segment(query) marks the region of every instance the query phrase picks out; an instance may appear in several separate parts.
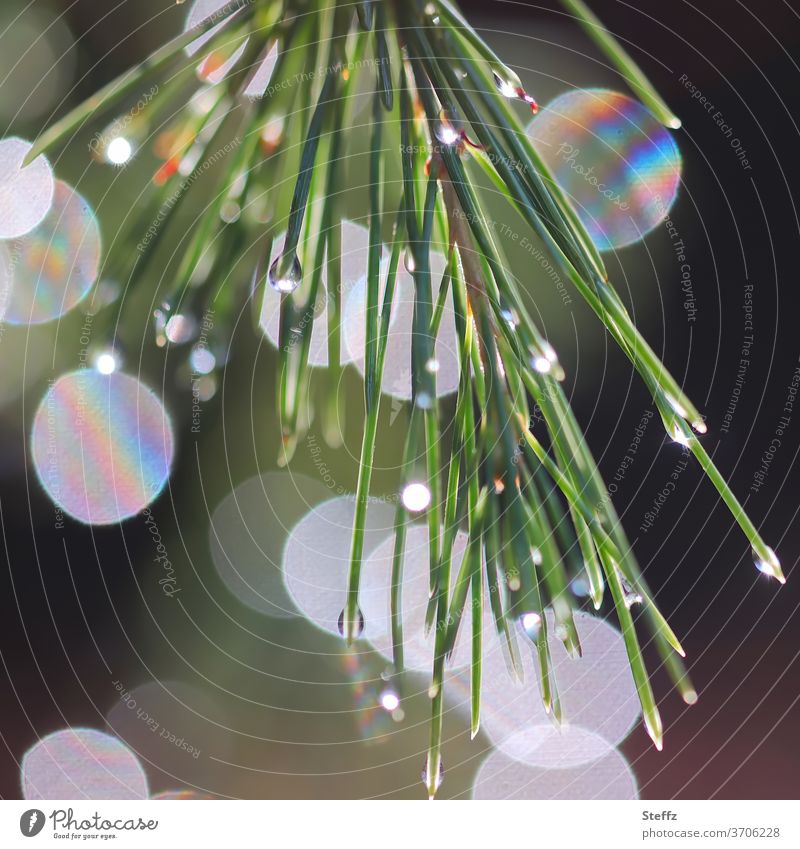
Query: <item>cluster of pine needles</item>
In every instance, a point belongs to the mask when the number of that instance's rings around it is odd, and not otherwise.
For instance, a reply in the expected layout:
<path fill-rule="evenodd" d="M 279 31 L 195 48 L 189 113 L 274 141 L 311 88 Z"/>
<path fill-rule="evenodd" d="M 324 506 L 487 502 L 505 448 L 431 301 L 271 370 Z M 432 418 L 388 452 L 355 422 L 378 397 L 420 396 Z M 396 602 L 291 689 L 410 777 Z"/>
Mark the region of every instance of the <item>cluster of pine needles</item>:
<path fill-rule="evenodd" d="M 421 484 L 429 497 L 430 598 L 427 623 L 433 634 L 430 747 L 423 777 L 432 796 L 440 783 L 445 666 L 463 622 L 471 631 L 471 719 L 473 736 L 479 728 L 484 608 L 485 604 L 513 669 L 521 669 L 519 640 L 533 641 L 545 711 L 560 718 L 559 686 L 551 671 L 549 626 L 573 657 L 582 653 L 573 618 L 573 581 L 582 579 L 597 610 L 609 590 L 623 636 L 647 731 L 660 749 L 663 731 L 640 641 L 645 628 L 664 668 L 687 704 L 697 699 L 682 661 L 684 650 L 653 599 L 565 393 L 557 354 L 525 307 L 521 281 L 514 279 L 484 211 L 485 178 L 538 239 L 554 265 L 584 298 L 644 381 L 669 436 L 689 448 L 750 540 L 758 568 L 783 582 L 780 565 L 703 448 L 704 419 L 635 327 L 574 208 L 526 136 L 524 122 L 537 107 L 515 73 L 504 64 L 449 0 L 378 0 L 353 3 L 328 0 L 255 0 L 230 3 L 98 92 L 40 136 L 28 159 L 75 139 L 113 107 L 119 110 L 153 80 L 159 80 L 159 95 L 134 120 L 139 139 L 152 140 L 169 130 L 178 141 L 108 252 L 105 265 L 129 288 L 143 279 L 161 242 L 180 245 L 178 266 L 164 281 L 164 301 L 199 313 L 213 302 L 219 334 L 240 304 L 270 286 L 282 292 L 277 406 L 282 430 L 281 459 L 288 463 L 306 422 L 310 337 L 320 296 L 327 302 L 328 387 L 320 415 L 328 433 L 342 414 L 338 395 L 342 323 L 341 238 L 349 134 L 369 133 L 364 383 L 365 413 L 349 574 L 339 626 L 349 644 L 363 630 L 359 585 L 387 344 L 399 263 L 413 275 L 412 396 L 398 492 Z M 583 26 L 642 103 L 667 127 L 681 125 L 627 54 L 580 0 L 563 0 L 567 11 Z M 454 409 L 437 398 L 435 341 L 448 297 L 455 317 L 460 376 Z M 395 672 L 403 672 L 402 570 L 406 527 L 416 514 L 398 498 L 390 598 Z M 224 162 L 203 177 L 206 197 L 191 232 L 178 231 L 178 213 L 199 190 L 186 179 L 185 157 L 223 148 L 233 138 Z M 267 97 L 249 98 L 242 94 L 260 62 L 277 43 L 278 57 Z M 197 74 L 198 58 L 225 60 L 239 55 L 223 80 L 212 85 Z M 176 198 L 145 251 L 130 250 L 168 198 Z M 247 253 L 253 255 L 253 281 L 237 286 L 228 277 L 229 266 Z M 442 279 L 431 279 L 431 246 L 445 251 L 446 269 Z M 460 527 L 469 535 L 466 552 L 456 574 L 452 548 Z M 194 58 L 187 58 L 184 47 L 213 28 L 212 36 Z M 368 118 L 354 127 L 354 109 L 367 98 Z M 275 233 L 287 231 L 271 265 Z"/>

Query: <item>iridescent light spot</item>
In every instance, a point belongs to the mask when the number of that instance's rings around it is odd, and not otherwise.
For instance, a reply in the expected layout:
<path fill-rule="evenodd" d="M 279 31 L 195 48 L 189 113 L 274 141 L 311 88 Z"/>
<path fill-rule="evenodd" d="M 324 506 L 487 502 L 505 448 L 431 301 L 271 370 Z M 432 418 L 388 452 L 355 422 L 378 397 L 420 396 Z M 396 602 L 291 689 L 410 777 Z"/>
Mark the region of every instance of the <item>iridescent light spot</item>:
<path fill-rule="evenodd" d="M 615 746 L 630 733 L 640 714 L 640 708 L 621 633 L 599 617 L 581 612 L 573 614 L 584 654 L 579 660 L 571 658 L 556 635 L 552 612 L 548 610 L 545 617 L 554 678 L 562 708 L 565 741 L 560 756 L 565 767 L 587 762 L 597 757 L 592 749 L 583 747 L 584 736 L 575 736 L 568 741 L 566 728 L 576 733 L 590 732 Z M 524 672 L 523 684 L 509 676 L 506 660 L 496 635 L 486 640 L 483 665 L 482 700 L 482 728 L 496 747 L 507 754 L 532 765 L 548 766 L 549 749 L 541 747 L 549 740 L 550 719 L 545 713 L 540 694 L 538 664 L 534 656 L 535 648 L 529 641 L 520 642 Z M 469 679 L 464 673 L 457 673 L 447 691 L 453 699 L 467 708 L 469 697 Z"/>
<path fill-rule="evenodd" d="M 385 394 L 404 400 L 410 400 L 412 395 L 411 348 L 415 288 L 412 275 L 402 263 L 398 269 L 387 341 L 382 390 Z M 435 376 L 437 397 L 457 391 L 460 372 L 458 361 L 458 346 L 451 295 L 448 291 L 435 347 L 434 367 L 429 369 Z M 351 359 L 362 375 L 364 371 L 366 277 L 352 287 L 344 302 L 343 333 Z M 430 257 L 432 293 L 435 301 L 446 265 L 443 254 L 432 250 Z M 381 287 L 381 304 L 385 285 L 384 272 Z"/>
<path fill-rule="evenodd" d="M 288 594 L 283 580 L 282 565 L 283 550 L 291 528 L 316 505 L 330 497 L 330 491 L 321 481 L 289 472 L 270 472 L 245 481 L 228 494 L 214 511 L 209 530 L 210 547 L 214 564 L 221 579 L 234 596 L 247 606 L 269 616 L 280 618 L 296 616 L 298 611 Z"/>
<path fill-rule="evenodd" d="M 367 270 L 369 239 L 368 228 L 348 220 L 343 220 L 341 231 L 341 275 L 342 303 L 346 302 L 347 294 L 354 289 L 364 290 Z M 311 366 L 328 367 L 328 355 L 327 262 L 322 269 L 309 349 L 308 361 Z M 272 344 L 278 348 L 279 338 L 281 293 L 265 285 L 260 318 L 260 327 Z M 341 363 L 347 363 L 358 357 L 364 358 L 363 341 L 360 348 L 346 339 L 348 331 L 353 330 L 349 324 L 342 328 L 342 341 L 340 351 Z M 285 240 L 285 233 L 281 233 L 273 240 L 273 250 L 268 265 L 279 255 Z M 363 322 L 363 310 L 361 314 L 360 339 L 364 338 Z M 305 278 L 310 281 L 312 269 L 307 268 Z"/>
<path fill-rule="evenodd" d="M 586 800 L 591 799 L 618 800 L 632 800 L 638 798 L 637 782 L 630 766 L 624 757 L 599 737 L 589 747 L 600 756 L 590 763 L 570 768 L 557 768 L 557 755 L 553 760 L 553 768 L 533 767 L 516 760 L 501 751 L 494 750 L 481 765 L 473 783 L 472 798 L 480 800 L 512 799 L 517 800 Z M 552 730 L 554 745 L 558 732 Z"/>
<path fill-rule="evenodd" d="M 681 176 L 681 160 L 678 148 L 671 135 L 643 105 L 625 95 L 601 89 L 574 90 L 558 97 L 537 115 L 529 126 L 528 134 L 557 181 L 570 198 L 592 239 L 600 250 L 611 250 L 637 242 L 662 222 L 675 200 Z"/>
<path fill-rule="evenodd" d="M 42 154 L 23 169 L 22 162 L 33 145 L 15 136 L 0 140 L 0 239 L 10 239 L 23 236 L 37 226 L 44 218 L 51 206 L 54 190 L 54 177 L 48 161 Z"/>
<path fill-rule="evenodd" d="M 414 524 L 407 528 L 403 559 L 402 612 L 404 644 L 404 661 L 407 668 L 413 670 L 430 670 L 434 655 L 435 628 L 426 633 L 425 621 L 430 597 L 429 550 L 429 537 L 427 524 Z M 393 650 L 390 627 L 390 601 L 392 568 L 395 538 L 391 533 L 364 561 L 362 568 L 360 603 L 365 618 L 374 628 L 369 637 L 375 648 L 388 659 L 392 658 Z M 452 667 L 457 668 L 469 663 L 471 655 L 469 635 L 471 627 L 471 607 L 468 600 L 451 662 Z M 455 584 L 467 545 L 468 536 L 459 530 L 454 543 L 451 570 L 451 586 Z"/>
<path fill-rule="evenodd" d="M 97 278 L 101 251 L 99 227 L 93 211 L 83 197 L 62 181 L 56 181 L 52 207 L 42 222 L 31 232 L 14 241 L 13 252 L 15 257 L 11 290 L 5 318 L 10 324 L 37 324 L 59 318 L 85 298 Z"/>
<path fill-rule="evenodd" d="M 43 738 L 27 751 L 22 760 L 21 773 L 23 795 L 26 800 L 76 800 L 81 799 L 98 800 L 143 799 L 148 798 L 148 785 L 144 770 L 133 752 L 116 737 L 97 730 L 82 728 L 67 728 L 53 733 Z"/>
<path fill-rule="evenodd" d="M 105 376 L 95 369 L 85 369 L 62 376 L 51 385 L 35 414 L 31 437 L 33 464 L 42 485 L 52 499 L 64 512 L 81 521 L 93 524 L 113 524 L 136 514 L 156 498 L 167 480 L 173 455 L 173 438 L 171 425 L 165 409 L 155 395 L 136 379 L 117 371 Z"/>
<path fill-rule="evenodd" d="M 340 637 L 338 622 L 345 603 L 350 560 L 350 551 L 356 498 L 350 495 L 332 499 L 313 508 L 290 532 L 284 555 L 283 565 L 284 577 L 289 594 L 299 609 L 315 626 Z M 367 557 L 380 543 L 393 533 L 395 509 L 393 505 L 377 499 L 371 499 L 367 511 L 363 558 Z M 365 618 L 364 637 L 370 640 L 385 635 L 388 624 L 387 618 Z M 363 586 L 358 599 L 362 609 L 375 610 L 378 602 L 372 595 L 374 591 L 371 586 Z M 379 587 L 378 592 L 383 593 L 385 587 Z"/>

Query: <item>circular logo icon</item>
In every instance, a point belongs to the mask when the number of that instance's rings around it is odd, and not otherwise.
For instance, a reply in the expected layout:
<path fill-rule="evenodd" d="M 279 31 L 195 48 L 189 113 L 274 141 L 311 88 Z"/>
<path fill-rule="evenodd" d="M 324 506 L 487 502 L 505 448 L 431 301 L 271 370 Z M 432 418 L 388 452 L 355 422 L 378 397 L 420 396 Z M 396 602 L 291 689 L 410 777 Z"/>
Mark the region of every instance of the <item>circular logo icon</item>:
<path fill-rule="evenodd" d="M 24 812 L 20 818 L 20 829 L 22 834 L 28 837 L 32 837 L 38 835 L 42 830 L 45 824 L 45 816 L 42 810 L 36 809 L 31 809 Z"/>

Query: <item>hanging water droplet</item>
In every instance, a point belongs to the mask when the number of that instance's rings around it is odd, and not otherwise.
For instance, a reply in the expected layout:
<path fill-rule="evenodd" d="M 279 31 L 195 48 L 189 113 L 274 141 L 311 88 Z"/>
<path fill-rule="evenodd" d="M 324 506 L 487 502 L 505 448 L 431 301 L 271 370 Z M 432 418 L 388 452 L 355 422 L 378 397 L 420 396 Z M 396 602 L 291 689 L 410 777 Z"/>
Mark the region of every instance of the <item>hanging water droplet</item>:
<path fill-rule="evenodd" d="M 439 142 L 446 146 L 452 146 L 457 144 L 463 139 L 464 131 L 457 117 L 447 110 L 443 108 L 440 112 L 438 119 L 434 125 L 434 133 Z"/>
<path fill-rule="evenodd" d="M 358 617 L 356 632 L 355 636 L 360 637 L 363 633 L 365 629 L 365 620 L 362 612 L 359 607 L 357 611 Z M 344 608 L 338 617 L 337 624 L 338 630 L 341 636 L 345 637 L 344 626 Z"/>
<path fill-rule="evenodd" d="M 438 774 L 435 782 L 434 791 L 438 790 L 444 779 L 444 765 L 443 760 L 440 756 L 439 761 Z M 429 775 L 428 768 L 429 770 L 428 759 L 426 756 L 421 773 L 421 780 L 427 789 L 428 787 L 429 781 L 428 777 Z"/>
<path fill-rule="evenodd" d="M 688 446 L 690 441 L 689 435 L 685 433 L 682 422 L 677 420 L 672 423 L 671 437 L 673 441 L 683 446 Z"/>
<path fill-rule="evenodd" d="M 283 294 L 291 293 L 296 290 L 302 281 L 302 268 L 296 253 L 288 254 L 283 253 L 270 266 L 268 277 L 270 286 L 276 291 Z"/>
<path fill-rule="evenodd" d="M 435 358 L 430 358 L 425 365 L 425 369 L 430 373 L 435 373 L 439 371 L 440 365 L 439 361 Z"/>
<path fill-rule="evenodd" d="M 531 549 L 531 555 L 532 561 L 536 566 L 541 565 L 543 561 L 543 557 L 541 551 L 535 547 Z"/>
<path fill-rule="evenodd" d="M 522 86 L 518 77 L 509 78 L 493 71 L 493 76 L 495 84 L 499 93 L 503 96 L 510 99 L 518 99 L 528 104 L 534 114 L 538 111 L 538 105 L 534 98 L 527 93 Z"/>
<path fill-rule="evenodd" d="M 408 273 L 413 274 L 416 269 L 416 265 L 414 260 L 413 255 L 410 249 L 406 249 L 404 252 L 404 266 Z"/>
<path fill-rule="evenodd" d="M 496 71 L 493 75 L 495 84 L 499 93 L 508 98 L 514 98 L 517 96 L 516 87 L 512 82 L 506 79 L 502 78 Z"/>
<path fill-rule="evenodd" d="M 783 575 L 779 560 L 773 549 L 765 546 L 763 556 L 758 553 L 754 547 L 752 553 L 755 565 L 760 572 L 776 579 L 781 583 L 785 583 L 785 579 Z"/>
<path fill-rule="evenodd" d="M 501 316 L 506 323 L 512 330 L 516 329 L 519 322 L 517 313 L 511 307 L 503 307 L 500 312 Z"/>
<path fill-rule="evenodd" d="M 530 639 L 535 641 L 538 638 L 542 622 L 541 615 L 536 612 L 530 612 L 523 614 L 520 618 L 520 624 L 524 632 Z"/>
<path fill-rule="evenodd" d="M 623 594 L 624 601 L 626 608 L 630 610 L 635 604 L 642 604 L 643 600 L 642 596 L 621 573 L 617 570 Z"/>

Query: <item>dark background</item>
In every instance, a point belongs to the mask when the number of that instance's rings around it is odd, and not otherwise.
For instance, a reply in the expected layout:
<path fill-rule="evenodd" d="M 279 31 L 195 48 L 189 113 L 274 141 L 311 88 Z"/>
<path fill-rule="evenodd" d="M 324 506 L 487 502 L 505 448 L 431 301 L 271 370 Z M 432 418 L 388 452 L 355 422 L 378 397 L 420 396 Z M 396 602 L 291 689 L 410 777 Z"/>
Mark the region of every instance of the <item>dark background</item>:
<path fill-rule="evenodd" d="M 800 586 L 793 572 L 800 554 L 797 514 L 800 503 L 800 405 L 796 408 L 760 492 L 745 497 L 777 425 L 800 351 L 798 277 L 798 113 L 800 20 L 797 3 L 623 2 L 596 0 L 591 5 L 628 47 L 684 124 L 676 134 L 684 159 L 684 184 L 672 215 L 687 246 L 697 310 L 696 322 L 687 321 L 678 271 L 665 233 L 609 258 L 613 278 L 625 292 L 642 330 L 708 418 L 707 447 L 783 564 L 789 582 L 782 589 L 755 572 L 746 540 L 695 465 L 682 474 L 677 490 L 646 535 L 637 529 L 681 454 L 654 422 L 615 499 L 651 586 L 684 646 L 700 700 L 689 710 L 658 674 L 654 683 L 666 725 L 665 750 L 657 754 L 640 728 L 622 746 L 636 772 L 643 798 L 798 798 L 800 794 Z M 184 560 L 188 622 L 147 582 L 147 538 L 139 522 L 95 531 L 70 523 L 65 537 L 52 530 L 52 508 L 25 466 L 25 435 L 47 378 L 64 370 L 52 357 L 0 412 L 0 515 L 3 537 L 0 578 L 0 796 L 18 799 L 18 759 L 37 737 L 68 724 L 102 727 L 103 715 L 114 702 L 113 680 L 132 686 L 153 677 L 176 678 L 213 691 L 214 707 L 238 733 L 198 731 L 241 767 L 207 764 L 208 774 L 153 778 L 154 789 L 193 784 L 214 794 L 252 797 L 422 796 L 416 780 L 424 746 L 425 696 L 408 702 L 408 729 L 387 745 L 342 746 L 352 735 L 352 690 L 338 645 L 298 621 L 269 623 L 241 607 L 216 583 L 205 546 L 207 519 L 203 499 L 213 506 L 237 481 L 273 465 L 268 432 L 250 446 L 222 447 L 223 428 L 252 410 L 267 430 L 271 413 L 270 355 L 242 329 L 233 351 L 248 380 L 229 379 L 205 438 L 182 448 L 169 490 L 158 504 L 158 515 Z M 573 404 L 606 477 L 613 475 L 649 400 L 626 362 L 574 300 L 571 315 L 541 306 L 567 369 Z M 625 87 L 556 4 L 479 2 L 462 4 L 474 24 L 519 72 L 528 88 L 544 103 L 571 85 Z M 152 2 L 107 4 L 80 0 L 73 4 L 45 4 L 63 14 L 74 38 L 75 85 L 55 112 L 88 95 L 181 27 L 185 9 Z M 752 359 L 728 434 L 718 431 L 737 379 L 745 283 L 752 282 L 755 326 Z M 444 795 L 465 795 L 482 750 L 464 743 L 461 726 L 453 725 Z M 22 367 L 49 338 L 15 330 L 2 341 L 3 381 L 22 381 Z M 740 139 L 752 168 L 745 171 L 716 123 L 678 80 L 684 73 L 702 90 Z M 32 138 L 52 111 L 3 128 Z M 76 182 L 85 165 L 67 155 L 55 165 Z M 264 399 L 250 396 L 250 369 L 260 369 Z M 346 458 L 333 461 L 345 483 L 355 479 Z M 100 183 L 89 173 L 85 193 Z M 229 660 L 247 658 L 247 669 Z"/>

